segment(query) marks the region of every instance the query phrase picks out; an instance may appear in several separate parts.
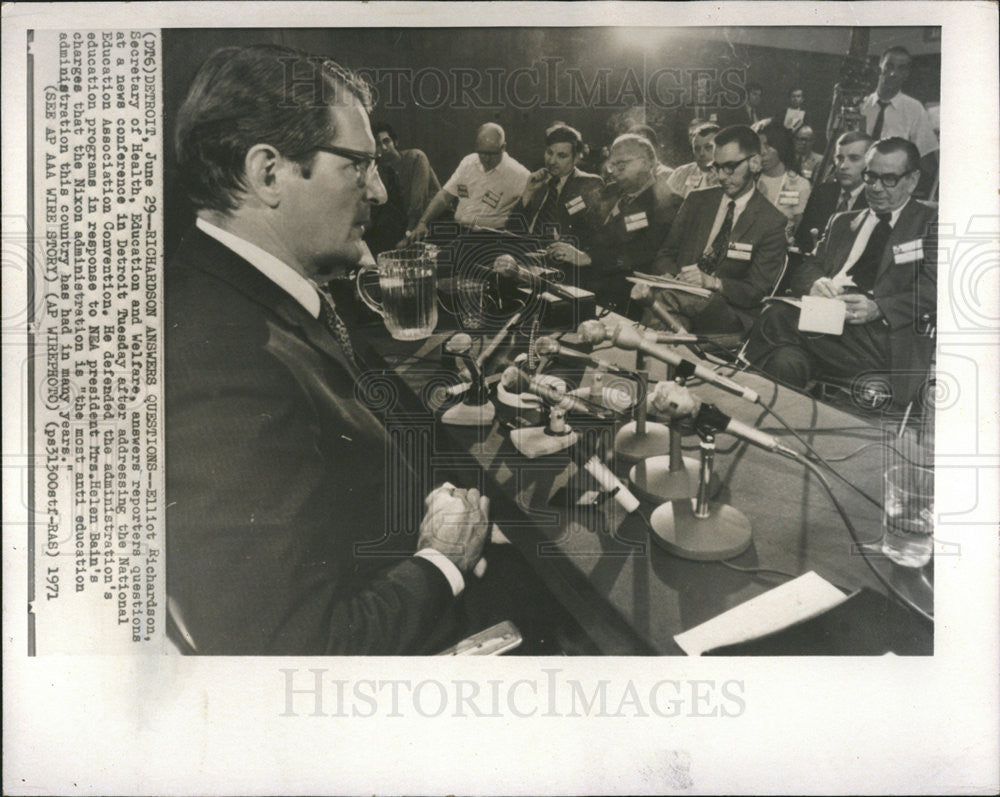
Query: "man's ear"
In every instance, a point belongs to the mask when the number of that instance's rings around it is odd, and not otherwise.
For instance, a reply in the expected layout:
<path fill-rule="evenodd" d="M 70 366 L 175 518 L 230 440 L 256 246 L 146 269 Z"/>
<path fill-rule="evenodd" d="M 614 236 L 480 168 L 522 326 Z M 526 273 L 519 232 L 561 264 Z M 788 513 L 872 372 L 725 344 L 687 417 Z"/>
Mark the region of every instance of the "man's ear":
<path fill-rule="evenodd" d="M 256 144 L 248 152 L 245 159 L 245 179 L 247 193 L 257 197 L 261 202 L 269 207 L 275 207 L 279 204 L 280 196 L 279 179 L 279 170 L 282 166 L 281 157 L 275 148 L 267 144 Z"/>

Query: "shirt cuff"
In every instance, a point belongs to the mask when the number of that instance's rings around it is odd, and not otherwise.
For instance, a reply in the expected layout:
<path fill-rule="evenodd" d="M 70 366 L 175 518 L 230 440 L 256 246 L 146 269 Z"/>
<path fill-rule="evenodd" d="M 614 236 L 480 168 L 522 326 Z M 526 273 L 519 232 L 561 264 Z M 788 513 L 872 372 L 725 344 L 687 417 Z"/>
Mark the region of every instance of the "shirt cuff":
<path fill-rule="evenodd" d="M 457 566 L 444 554 L 436 549 L 427 547 L 418 551 L 414 554 L 429 561 L 438 568 L 448 581 L 454 597 L 457 597 L 464 589 L 465 583 L 463 575 Z"/>

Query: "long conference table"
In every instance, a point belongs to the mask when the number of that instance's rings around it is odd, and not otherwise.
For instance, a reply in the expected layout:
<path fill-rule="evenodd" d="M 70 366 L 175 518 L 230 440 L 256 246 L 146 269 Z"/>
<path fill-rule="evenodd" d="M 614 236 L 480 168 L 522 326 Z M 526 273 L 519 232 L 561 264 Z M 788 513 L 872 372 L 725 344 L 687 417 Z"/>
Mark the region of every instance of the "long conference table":
<path fill-rule="evenodd" d="M 463 487 L 479 486 L 491 499 L 491 518 L 604 655 L 683 655 L 673 637 L 788 580 L 775 573 L 736 571 L 718 562 L 685 560 L 666 551 L 652 539 L 647 520 L 658 503 L 643 500 L 638 512 L 629 514 L 612 499 L 595 506 L 577 506 L 577 498 L 586 485 L 566 451 L 529 460 L 516 450 L 499 420 L 486 427 L 441 425 L 431 397 L 447 371 L 441 348 L 452 332 L 439 332 L 420 342 L 393 341 L 381 327 L 372 328 L 369 339 L 387 371 L 401 376 L 412 392 L 406 423 L 425 412 L 429 437 L 421 445 L 421 457 L 430 456 L 431 479 L 448 478 Z M 880 602 L 837 621 L 843 626 L 823 629 L 825 653 L 871 653 L 872 639 L 897 654 L 932 654 L 933 627 L 884 597 L 888 591 L 871 572 L 821 483 L 803 465 L 719 432 L 714 467 L 722 486 L 715 499 L 739 510 L 752 522 L 752 545 L 729 563 L 742 568 L 763 568 L 797 575 L 812 571 L 848 593 L 860 589 Z M 759 393 L 762 403 L 775 410 L 847 479 L 881 502 L 883 472 L 905 440 L 896 440 L 897 424 L 862 418 L 751 373 L 738 373 L 732 378 Z M 695 395 L 743 422 L 769 432 L 790 448 L 804 449 L 764 408 L 710 385 L 691 383 Z M 933 613 L 933 562 L 917 569 L 898 566 L 879 554 L 875 544 L 871 561 L 887 581 L 927 613 Z M 833 489 L 864 543 L 881 537 L 881 508 L 829 474 Z M 526 348 L 524 338 L 516 335 L 492 357 L 487 371 L 494 374 Z M 600 347 L 599 357 L 626 368 L 635 368 L 636 353 Z M 666 379 L 666 365 L 646 359 L 651 381 Z M 698 437 L 684 438 L 685 457 L 698 458 Z M 627 484 L 628 464 L 615 457 L 608 463 Z M 930 453 L 910 444 L 906 456 L 930 460 Z M 580 382 L 585 387 L 595 372 L 587 368 Z M 607 323 L 632 323 L 609 315 Z M 578 344 L 571 332 L 562 339 Z M 858 648 L 854 637 L 867 639 Z M 734 374 L 727 365 L 719 373 Z"/>

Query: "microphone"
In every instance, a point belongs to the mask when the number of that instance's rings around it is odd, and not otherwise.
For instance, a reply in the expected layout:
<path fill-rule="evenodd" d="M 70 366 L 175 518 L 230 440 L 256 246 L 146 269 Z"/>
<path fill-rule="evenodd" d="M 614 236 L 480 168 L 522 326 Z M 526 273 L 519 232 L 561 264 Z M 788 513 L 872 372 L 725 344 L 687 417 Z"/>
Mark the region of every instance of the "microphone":
<path fill-rule="evenodd" d="M 493 269 L 499 275 L 527 285 L 534 291 L 540 289 L 549 290 L 565 298 L 571 299 L 575 298 L 560 285 L 519 265 L 515 259 L 509 254 L 501 254 L 494 260 Z"/>
<path fill-rule="evenodd" d="M 762 448 L 798 459 L 798 453 L 780 444 L 776 438 L 752 426 L 746 424 L 719 410 L 715 405 L 705 402 L 686 387 L 674 383 L 660 382 L 649 396 L 649 403 L 656 410 L 674 417 L 693 417 L 695 426 L 705 426 L 728 433 L 752 443 Z"/>
<path fill-rule="evenodd" d="M 536 354 L 547 356 L 559 355 L 566 358 L 582 361 L 592 365 L 603 371 L 622 372 L 626 370 L 614 364 L 601 360 L 583 352 L 563 346 L 554 337 L 548 336 L 538 337 L 535 343 Z"/>
<path fill-rule="evenodd" d="M 630 298 L 645 306 L 665 324 L 671 330 L 676 333 L 687 334 L 687 330 L 678 320 L 656 301 L 650 286 L 644 283 L 635 283 L 631 291 Z M 682 342 L 696 342 L 694 340 Z"/>
<path fill-rule="evenodd" d="M 593 409 L 574 396 L 567 394 L 565 384 L 560 381 L 558 386 L 552 384 L 537 376 L 530 376 L 515 366 L 510 366 L 502 373 L 501 384 L 508 391 L 518 393 L 528 392 L 537 395 L 554 406 L 564 410 L 588 414 L 595 414 Z"/>
<path fill-rule="evenodd" d="M 638 350 L 651 357 L 672 366 L 677 367 L 684 363 L 691 365 L 689 361 L 669 349 L 647 340 L 632 327 L 619 325 L 609 330 L 601 321 L 589 320 L 580 324 L 578 332 L 585 341 L 593 345 L 609 339 L 614 345 L 627 350 Z M 740 396 L 751 403 L 759 403 L 759 397 L 756 392 L 722 376 L 700 365 L 693 365 L 693 375 L 722 389 Z"/>

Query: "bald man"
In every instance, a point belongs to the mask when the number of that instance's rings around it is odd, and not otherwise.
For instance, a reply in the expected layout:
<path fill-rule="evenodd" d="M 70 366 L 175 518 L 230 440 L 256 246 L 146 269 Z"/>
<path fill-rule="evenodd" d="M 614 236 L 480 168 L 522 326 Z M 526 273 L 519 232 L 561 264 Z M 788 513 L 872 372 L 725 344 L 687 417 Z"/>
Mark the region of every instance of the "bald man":
<path fill-rule="evenodd" d="M 456 170 L 430 203 L 417 224 L 406 236 L 414 241 L 427 236 L 429 224 L 447 209 L 454 207 L 455 221 L 466 227 L 479 227 L 499 230 L 503 228 L 511 211 L 524 191 L 530 174 L 529 170 L 506 153 L 506 141 L 503 127 L 494 123 L 485 123 L 478 129 L 475 141 L 475 151 L 463 158 Z"/>

